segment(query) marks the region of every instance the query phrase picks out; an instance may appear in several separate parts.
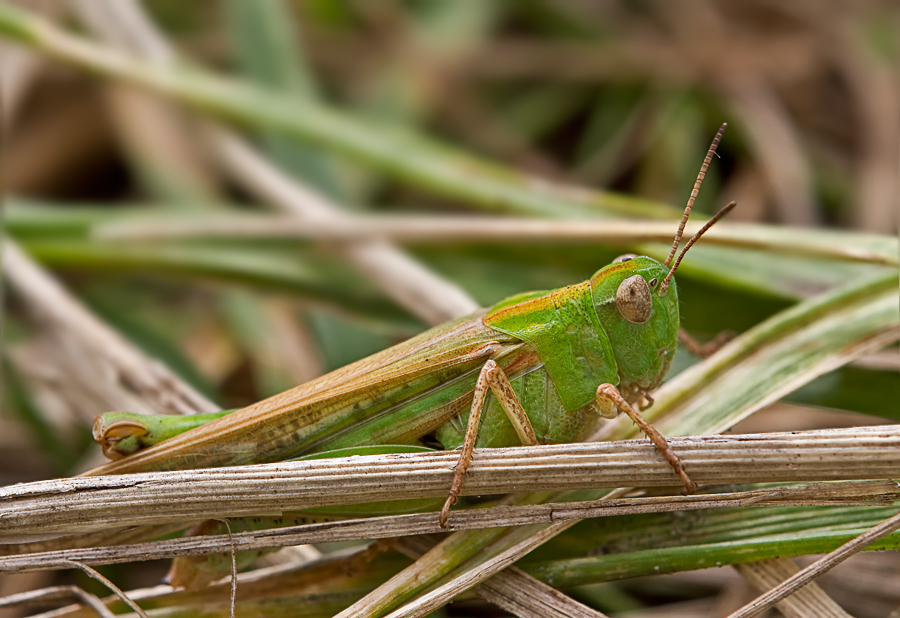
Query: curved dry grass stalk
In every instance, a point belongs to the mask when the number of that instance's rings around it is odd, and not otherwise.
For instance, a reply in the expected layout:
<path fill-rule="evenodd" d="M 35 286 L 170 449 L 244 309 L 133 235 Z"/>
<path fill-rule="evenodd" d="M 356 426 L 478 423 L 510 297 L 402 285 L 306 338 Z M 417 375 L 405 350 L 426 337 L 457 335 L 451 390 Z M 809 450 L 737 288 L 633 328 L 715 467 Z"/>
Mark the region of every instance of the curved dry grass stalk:
<path fill-rule="evenodd" d="M 74 561 L 63 561 L 63 566 L 80 570 L 92 579 L 96 580 L 111 590 L 138 615 L 139 618 L 149 618 L 142 608 L 131 599 L 117 586 L 107 578 L 91 567 Z"/>
<path fill-rule="evenodd" d="M 76 586 L 55 586 L 9 595 L 0 599 L 0 608 L 11 608 L 18 607 L 27 608 L 33 605 L 37 605 L 53 601 L 65 601 L 74 600 L 92 609 L 103 618 L 115 618 L 115 614 L 95 595 L 87 592 Z"/>

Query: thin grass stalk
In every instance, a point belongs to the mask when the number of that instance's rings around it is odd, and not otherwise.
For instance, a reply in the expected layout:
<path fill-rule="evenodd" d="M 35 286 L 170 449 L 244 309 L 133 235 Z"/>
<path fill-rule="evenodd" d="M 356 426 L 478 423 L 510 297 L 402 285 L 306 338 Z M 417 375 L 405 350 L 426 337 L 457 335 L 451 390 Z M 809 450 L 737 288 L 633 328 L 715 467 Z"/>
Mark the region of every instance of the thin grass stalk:
<path fill-rule="evenodd" d="M 159 66 L 128 58 L 70 35 L 27 12 L 5 6 L 0 8 L 0 33 L 46 54 L 87 70 L 153 90 L 229 120 L 271 130 L 341 152 L 388 174 L 489 209 L 554 216 L 595 215 L 604 210 L 653 217 L 673 215 L 669 209 L 635 199 L 560 186 L 477 159 L 467 154 L 407 132 L 386 130 L 303 100 L 286 98 L 184 66 Z"/>
<path fill-rule="evenodd" d="M 459 287 L 441 278 L 396 248 L 383 241 L 345 245 L 342 250 L 348 260 L 378 284 L 387 296 L 427 323 L 436 324 L 477 310 L 477 304 Z M 231 174 L 267 203 L 290 213 L 319 218 L 339 219 L 343 216 L 327 197 L 312 188 L 302 185 L 271 164 L 238 136 L 219 126 L 203 123 L 214 153 Z M 150 60 L 153 69 L 165 73 L 174 66 L 175 55 L 162 34 L 157 31 L 137 2 L 110 2 L 106 0 L 96 0 L 80 7 L 88 24 L 100 36 L 118 48 Z M 296 97 L 286 97 L 295 105 L 306 99 Z M 123 28 L 129 34 L 124 39 L 121 32 Z M 276 92 L 275 98 L 283 98 Z"/>

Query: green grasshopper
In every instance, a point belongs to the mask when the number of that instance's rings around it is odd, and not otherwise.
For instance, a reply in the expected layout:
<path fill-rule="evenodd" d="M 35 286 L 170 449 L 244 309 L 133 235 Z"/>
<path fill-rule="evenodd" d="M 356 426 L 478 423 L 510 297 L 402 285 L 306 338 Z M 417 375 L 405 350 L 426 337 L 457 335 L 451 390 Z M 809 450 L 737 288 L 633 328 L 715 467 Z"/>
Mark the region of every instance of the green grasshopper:
<path fill-rule="evenodd" d="M 360 445 L 414 443 L 430 433 L 446 449 L 461 449 L 451 488 L 438 520 L 446 528 L 450 506 L 456 503 L 475 448 L 574 442 L 588 436 L 601 416 L 611 418 L 623 410 L 646 434 L 680 477 L 689 493 L 697 488 L 664 438 L 637 411 L 653 403 L 649 393 L 662 382 L 677 348 L 679 325 L 678 295 L 673 277 L 686 251 L 711 225 L 734 206 L 734 201 L 722 209 L 686 244 L 674 261 L 688 216 L 725 127 L 723 123 L 705 157 L 667 259 L 662 263 L 648 256 L 622 255 L 588 281 L 551 291 L 526 293 L 503 300 L 491 309 L 438 326 L 400 344 L 280 394 L 139 450 L 140 445 L 153 443 L 154 432 L 133 417 L 98 417 L 94 435 L 109 453 L 137 452 L 88 472 L 92 475 L 263 463 Z M 166 423 L 183 423 L 184 419 L 167 418 Z"/>

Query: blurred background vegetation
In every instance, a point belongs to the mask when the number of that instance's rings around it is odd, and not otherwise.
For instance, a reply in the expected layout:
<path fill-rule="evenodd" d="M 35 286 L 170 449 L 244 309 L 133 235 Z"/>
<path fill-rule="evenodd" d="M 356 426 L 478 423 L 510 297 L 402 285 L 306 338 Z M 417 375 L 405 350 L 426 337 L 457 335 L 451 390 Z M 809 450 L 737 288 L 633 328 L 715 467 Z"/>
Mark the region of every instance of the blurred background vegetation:
<path fill-rule="evenodd" d="M 897 233 L 900 10 L 891 0 L 796 2 L 730 0 L 648 1 L 525 0 L 521 1 L 148 0 L 143 3 L 158 33 L 119 20 L 105 1 L 45 0 L 17 3 L 63 27 L 124 53 L 166 63 L 175 58 L 274 93 L 302 117 L 315 105 L 352 120 L 344 143 L 340 127 L 307 145 L 268 123 L 243 120 L 242 136 L 262 157 L 242 160 L 208 118 L 169 99 L 82 72 L 64 59 L 51 59 L 2 40 L 4 138 L 1 155 L 7 232 L 101 320 L 219 406 L 234 407 L 256 401 L 403 340 L 428 326 L 523 290 L 556 287 L 584 280 L 624 247 L 559 240 L 411 244 L 377 260 L 338 241 L 176 238 L 139 241 L 102 235 L 105 225 L 247 213 L 297 214 L 298 189 L 344 214 L 443 215 L 524 214 L 549 218 L 597 217 L 678 219 L 708 145 L 721 121 L 730 125 L 697 202 L 698 213 L 710 214 L 729 199 L 739 201 L 729 220 L 887 235 Z M 83 375 L 105 371 L 65 337 L 35 324 L 29 303 L 10 293 L 3 322 L 4 387 L 0 439 L 0 484 L 73 474 L 97 461 L 89 427 L 94 414 L 128 404 Z M 864 275 L 878 266 L 719 248 L 715 254 L 696 248 L 679 276 L 683 326 L 704 340 L 723 330 L 742 331 L 807 296 Z M 747 431 L 864 424 L 894 415 L 900 395 L 896 347 L 816 380 L 773 409 L 746 422 Z M 634 597 L 627 585 L 616 593 L 639 604 L 734 594 L 735 581 L 724 575 L 696 583 L 660 583 Z M 406 298 L 371 263 L 394 259 L 425 269 L 428 301 Z M 867 616 L 900 603 L 896 586 L 857 614 Z M 131 570 L 122 587 L 149 585 L 160 570 Z M 466 181 L 451 189 L 436 183 L 444 168 Z M 352 156 L 354 139 L 383 158 Z M 285 196 L 272 169 L 294 183 Z M 840 411 L 816 412 L 789 404 L 825 406 Z M 675 371 L 694 361 L 680 352 Z M 569 192 L 568 185 L 594 189 L 598 193 Z M 544 199 L 528 202 L 529 186 Z M 504 166 L 482 169 L 479 158 Z M 494 196 L 497 185 L 515 194 Z M 46 586 L 48 574 L 29 576 Z"/>

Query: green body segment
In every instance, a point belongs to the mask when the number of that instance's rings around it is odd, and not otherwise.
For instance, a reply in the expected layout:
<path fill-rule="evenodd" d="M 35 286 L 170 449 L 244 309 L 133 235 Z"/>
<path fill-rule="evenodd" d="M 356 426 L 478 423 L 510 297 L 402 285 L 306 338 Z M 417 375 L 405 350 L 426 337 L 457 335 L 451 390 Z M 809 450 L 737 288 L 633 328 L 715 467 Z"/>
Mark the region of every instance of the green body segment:
<path fill-rule="evenodd" d="M 655 287 L 665 276 L 667 268 L 650 258 L 643 257 L 607 266 L 596 273 L 589 281 L 544 293 L 529 293 L 505 300 L 483 315 L 478 314 L 439 326 L 394 347 L 90 472 L 95 475 L 273 462 L 336 449 L 381 444 L 413 444 L 431 432 L 446 449 L 461 445 L 477 376 L 487 360 L 493 359 L 510 379 L 541 442 L 576 442 L 594 427 L 598 413 L 593 404 L 597 387 L 603 383 L 618 384 L 623 393 L 654 388 L 663 378 L 677 345 L 678 307 L 674 285 L 661 297 Z M 617 309 L 616 292 L 623 280 L 638 274 L 653 286 L 653 311 L 647 323 L 633 324 L 622 317 Z M 477 444 L 480 448 L 519 445 L 519 439 L 496 400 L 489 394 Z"/>
<path fill-rule="evenodd" d="M 543 443 L 562 443 L 578 441 L 594 428 L 598 415 L 592 406 L 597 386 L 605 382 L 617 382 L 617 373 L 610 342 L 601 327 L 592 302 L 590 282 L 583 283 L 540 294 L 522 295 L 503 301 L 493 308 L 482 320 L 488 327 L 528 343 L 536 352 L 542 363 L 521 376 L 510 376 L 512 385 L 530 420 L 538 438 Z M 497 447 L 519 445 L 519 439 L 510 421 L 495 398 L 487 396 L 476 447 Z M 436 438 L 447 449 L 455 449 L 463 443 L 469 411 L 464 412 L 436 430 Z"/>

